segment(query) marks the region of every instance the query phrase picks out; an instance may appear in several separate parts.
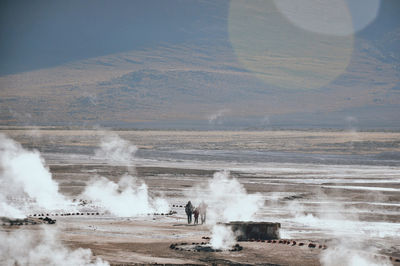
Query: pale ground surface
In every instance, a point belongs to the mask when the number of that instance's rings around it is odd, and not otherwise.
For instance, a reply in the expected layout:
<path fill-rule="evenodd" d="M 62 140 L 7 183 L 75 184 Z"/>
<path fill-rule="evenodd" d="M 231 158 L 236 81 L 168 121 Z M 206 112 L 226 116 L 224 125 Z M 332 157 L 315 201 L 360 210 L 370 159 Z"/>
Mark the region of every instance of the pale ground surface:
<path fill-rule="evenodd" d="M 90 248 L 94 255 L 115 264 L 129 265 L 137 263 L 152 264 L 158 263 L 165 264 L 199 264 L 208 265 L 213 263 L 228 264 L 256 264 L 301 265 L 319 265 L 319 259 L 320 249 L 312 249 L 305 246 L 289 246 L 284 244 L 260 242 L 239 242 L 243 249 L 239 252 L 205 252 L 177 251 L 169 248 L 171 243 L 196 242 L 200 243 L 205 241 L 201 236 L 210 236 L 209 230 L 206 225 L 192 226 L 185 225 L 184 220 L 171 217 L 162 220 L 142 219 L 127 219 L 85 218 L 58 218 L 57 225 L 59 238 L 68 246 L 72 248 Z M 36 231 L 38 226 L 24 226 L 22 230 L 31 231 Z M 2 230 L 16 230 L 16 228 L 3 227 Z M 311 243 L 305 239 L 304 243 Z"/>
<path fill-rule="evenodd" d="M 169 244 L 186 242 L 191 243 L 196 242 L 200 243 L 205 241 L 201 236 L 210 236 L 209 230 L 206 225 L 192 226 L 184 225 L 184 219 L 170 218 L 151 220 L 151 219 L 114 222 L 100 219 L 94 219 L 87 222 L 83 219 L 80 221 L 66 222 L 60 226 L 67 226 L 68 230 L 63 230 L 62 237 L 71 245 L 75 247 L 90 247 L 95 254 L 113 263 L 171 263 L 176 264 L 185 263 L 196 264 L 225 263 L 244 263 L 248 264 L 263 263 L 268 263 L 288 265 L 295 265 L 299 260 L 306 265 L 319 265 L 318 255 L 321 250 L 314 250 L 307 247 L 288 247 L 282 244 L 273 244 L 253 242 L 240 242 L 244 249 L 240 252 L 204 252 L 176 251 L 169 248 Z M 89 228 L 88 224 L 95 226 L 96 230 Z"/>
<path fill-rule="evenodd" d="M 133 163 L 135 170 L 125 165 L 111 164 L 93 155 L 102 134 L 97 131 L 34 130 L 0 130 L 29 148 L 39 149 L 49 166 L 54 178 L 60 185 L 61 193 L 78 198 L 87 181 L 95 174 L 117 181 L 124 173 L 134 174 L 146 182 L 152 194 L 165 197 L 171 205 L 183 205 L 190 198 L 187 193 L 191 188 L 210 179 L 215 171 L 230 170 L 232 176 L 237 177 L 249 193 L 260 192 L 265 199 L 265 206 L 256 215 L 256 220 L 282 223 L 282 237 L 306 243 L 313 242 L 329 245 L 337 236 L 339 227 L 341 236 L 346 235 L 352 238 L 364 238 L 363 245 L 377 247 L 377 253 L 400 258 L 400 133 L 360 132 L 271 131 L 263 132 L 205 132 L 183 131 L 120 131 L 115 133 L 137 145 L 139 150 Z M 115 218 L 107 216 L 83 217 L 56 217 L 61 240 L 72 247 L 90 248 L 95 255 L 116 264 L 142 263 L 199 264 L 220 263 L 224 264 L 233 263 L 293 265 L 319 265 L 321 249 L 254 242 L 241 242 L 244 251 L 214 253 L 179 251 L 169 249 L 171 243 L 192 242 L 203 242 L 202 236 L 210 236 L 210 230 L 206 225 L 186 226 L 182 208 L 171 208 L 178 212 L 176 216 L 164 217 L 159 215 L 133 218 Z M 32 226 L 25 226 L 22 230 L 37 230 Z M 302 207 L 290 207 L 293 203 Z M 357 227 L 364 231 L 358 232 Z M 339 211 L 339 217 L 334 216 Z"/>

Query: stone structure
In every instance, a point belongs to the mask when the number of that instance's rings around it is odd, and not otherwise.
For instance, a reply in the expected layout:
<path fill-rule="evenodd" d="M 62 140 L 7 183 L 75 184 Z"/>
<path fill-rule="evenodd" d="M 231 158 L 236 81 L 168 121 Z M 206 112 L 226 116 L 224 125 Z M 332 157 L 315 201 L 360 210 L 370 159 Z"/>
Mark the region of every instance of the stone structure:
<path fill-rule="evenodd" d="M 251 222 L 233 221 L 235 222 L 226 223 L 225 225 L 229 226 L 237 237 L 238 242 L 239 241 L 260 240 L 264 240 L 279 239 L 279 230 L 281 226 L 280 223 L 262 222 Z"/>

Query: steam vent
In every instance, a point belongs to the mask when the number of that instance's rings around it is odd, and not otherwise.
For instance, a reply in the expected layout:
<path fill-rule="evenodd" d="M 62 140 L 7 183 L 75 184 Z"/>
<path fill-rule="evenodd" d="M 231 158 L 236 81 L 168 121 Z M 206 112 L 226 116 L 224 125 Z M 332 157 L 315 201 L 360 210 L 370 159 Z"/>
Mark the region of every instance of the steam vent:
<path fill-rule="evenodd" d="M 264 240 L 279 239 L 279 228 L 281 227 L 280 223 L 262 222 L 247 222 L 236 221 L 228 223 L 224 224 L 230 226 L 232 230 L 237 236 L 237 240 L 239 241 L 260 240 Z"/>

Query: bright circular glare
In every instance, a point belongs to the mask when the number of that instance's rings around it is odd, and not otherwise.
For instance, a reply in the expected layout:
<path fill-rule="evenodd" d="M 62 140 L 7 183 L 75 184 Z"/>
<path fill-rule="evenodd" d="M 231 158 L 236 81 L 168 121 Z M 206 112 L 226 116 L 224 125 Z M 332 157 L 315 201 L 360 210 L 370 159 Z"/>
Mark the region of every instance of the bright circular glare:
<path fill-rule="evenodd" d="M 314 31 L 306 31 L 293 25 L 277 8 L 273 1 L 253 0 L 232 0 L 230 4 L 228 28 L 231 44 L 240 62 L 258 78 L 275 87 L 290 89 L 311 89 L 320 88 L 330 83 L 344 72 L 351 58 L 353 46 L 353 35 L 339 35 L 319 34 Z M 344 27 L 343 23 L 332 30 L 338 32 Z M 350 16 L 348 10 L 346 14 L 340 15 L 348 20 Z M 347 9 L 343 9 L 344 14 Z"/>
<path fill-rule="evenodd" d="M 342 36 L 352 34 L 364 28 L 375 19 L 378 13 L 380 5 L 380 0 L 351 0 L 349 1 L 343 0 L 274 0 L 274 2 L 279 11 L 292 23 L 296 26 L 308 31 L 323 34 Z"/>

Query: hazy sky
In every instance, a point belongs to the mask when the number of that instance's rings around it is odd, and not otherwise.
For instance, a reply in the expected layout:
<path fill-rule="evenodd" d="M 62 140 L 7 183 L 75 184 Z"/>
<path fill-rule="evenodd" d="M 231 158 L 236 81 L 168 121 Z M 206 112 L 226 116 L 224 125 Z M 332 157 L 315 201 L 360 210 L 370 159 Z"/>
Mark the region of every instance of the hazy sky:
<path fill-rule="evenodd" d="M 216 41 L 224 41 L 228 44 L 227 26 L 229 7 L 229 1 L 208 1 L 174 0 L 170 1 L 156 0 L 137 1 L 123 0 L 112 1 L 108 0 L 73 0 L 69 1 L 49 0 L 24 1 L 18 0 L 2 0 L 0 4 L 0 75 L 53 66 L 70 61 L 158 45 L 163 43 L 202 42 L 212 44 Z M 386 31 L 400 26 L 400 3 L 396 0 L 383 0 L 377 20 L 359 34 L 367 37 L 378 38 Z M 368 2 L 381 2 L 377 0 L 348 0 L 349 5 L 356 27 L 363 18 L 369 7 Z"/>
<path fill-rule="evenodd" d="M 225 25 L 228 2 L 224 1 L 209 1 L 211 2 L 185 0 L 179 1 L 148 0 L 144 1 L 119 0 L 115 1 L 105 0 L 73 0 L 69 1 L 49 0 L 21 1 L 8 0 L 0 2 L 0 34 L 1 38 L 0 49 L 0 74 L 12 73 L 57 65 L 70 61 L 93 57 L 157 45 L 164 43 L 175 43 L 204 41 L 212 43 L 216 37 L 226 39 Z"/>

